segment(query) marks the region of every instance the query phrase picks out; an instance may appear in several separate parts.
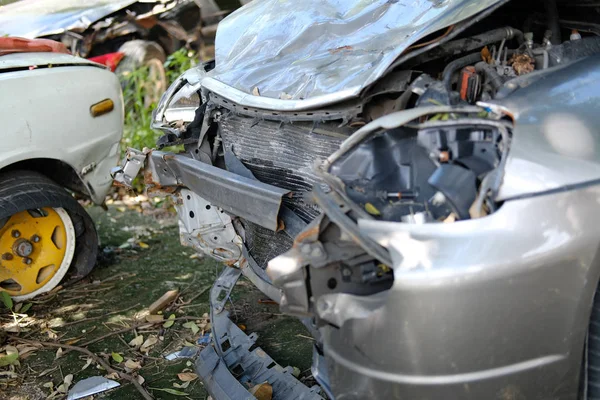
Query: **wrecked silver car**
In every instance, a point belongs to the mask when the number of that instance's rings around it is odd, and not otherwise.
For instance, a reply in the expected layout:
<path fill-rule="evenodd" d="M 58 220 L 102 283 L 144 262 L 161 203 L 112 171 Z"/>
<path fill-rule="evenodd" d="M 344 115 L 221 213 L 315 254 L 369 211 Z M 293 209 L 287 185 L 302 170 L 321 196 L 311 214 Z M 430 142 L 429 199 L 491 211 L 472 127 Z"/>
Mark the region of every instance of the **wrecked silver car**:
<path fill-rule="evenodd" d="M 115 172 L 119 181 L 129 183 L 143 165 L 148 190 L 176 197 L 183 242 L 227 264 L 212 290 L 213 344 L 201 352 L 196 367 L 212 397 L 220 399 L 249 398 L 248 387 L 268 380 L 276 398 L 388 398 L 551 399 L 600 398 L 600 297 L 593 303 L 599 280 L 600 204 L 600 113 L 600 44 L 599 5 L 591 1 L 416 0 L 376 1 L 292 1 L 266 0 L 251 2 L 221 22 L 217 33 L 215 61 L 186 72 L 164 94 L 154 117 L 154 127 L 164 133 L 154 151 L 131 151 L 123 168 Z M 301 318 L 315 338 L 313 374 L 321 387 L 307 388 L 253 344 L 256 336 L 248 336 L 227 319 L 224 302 L 241 273 L 280 305 L 282 311 Z M 177 154 L 160 150 L 173 145 L 185 145 L 185 152 Z"/>

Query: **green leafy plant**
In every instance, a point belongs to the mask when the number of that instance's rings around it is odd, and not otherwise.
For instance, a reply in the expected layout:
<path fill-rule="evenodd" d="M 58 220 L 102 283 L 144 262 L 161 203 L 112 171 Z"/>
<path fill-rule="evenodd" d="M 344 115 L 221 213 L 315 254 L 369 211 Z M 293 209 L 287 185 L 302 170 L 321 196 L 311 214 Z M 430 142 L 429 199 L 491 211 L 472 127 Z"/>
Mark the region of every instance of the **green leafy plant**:
<path fill-rule="evenodd" d="M 168 57 L 164 64 L 166 70 L 167 78 L 171 83 L 184 72 L 198 64 L 198 56 L 196 52 L 183 48 L 168 56 Z"/>
<path fill-rule="evenodd" d="M 11 297 L 8 293 L 4 291 L 0 291 L 0 299 L 6 308 L 12 311 L 13 307 L 13 301 Z"/>

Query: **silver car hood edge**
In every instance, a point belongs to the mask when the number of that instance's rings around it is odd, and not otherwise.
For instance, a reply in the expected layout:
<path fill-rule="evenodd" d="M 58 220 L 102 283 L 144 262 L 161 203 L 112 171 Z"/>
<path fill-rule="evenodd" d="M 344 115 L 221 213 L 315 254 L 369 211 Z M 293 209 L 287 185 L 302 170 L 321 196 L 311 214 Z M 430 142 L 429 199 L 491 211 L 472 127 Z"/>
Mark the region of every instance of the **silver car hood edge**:
<path fill-rule="evenodd" d="M 242 105 L 273 110 L 304 110 L 323 106 L 358 96 L 363 90 L 383 76 L 391 65 L 413 44 L 425 37 L 447 27 L 468 19 L 506 0 L 370 0 L 350 0 L 342 2 L 331 0 L 309 0 L 301 2 L 289 0 L 256 0 L 232 14 L 220 23 L 216 40 L 216 67 L 207 74 L 205 87 Z"/>
<path fill-rule="evenodd" d="M 207 90 L 218 94 L 226 99 L 238 104 L 249 107 L 277 111 L 300 111 L 309 110 L 337 103 L 342 100 L 357 96 L 360 90 L 360 86 L 346 89 L 335 93 L 327 94 L 304 100 L 285 100 L 265 97 L 252 95 L 228 85 L 214 78 L 207 76 L 202 81 L 202 87 Z"/>

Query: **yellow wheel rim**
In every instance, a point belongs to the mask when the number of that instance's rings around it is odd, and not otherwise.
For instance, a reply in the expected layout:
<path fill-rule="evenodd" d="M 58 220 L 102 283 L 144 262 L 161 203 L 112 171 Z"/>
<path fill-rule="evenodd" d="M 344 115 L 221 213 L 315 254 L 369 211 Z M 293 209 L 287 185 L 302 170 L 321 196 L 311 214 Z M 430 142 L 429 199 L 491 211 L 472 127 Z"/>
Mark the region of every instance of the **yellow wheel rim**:
<path fill-rule="evenodd" d="M 49 290 L 57 284 L 64 275 L 72 259 L 74 251 L 73 241 L 74 233 L 73 225 L 66 211 L 61 208 L 44 208 L 19 212 L 8 218 L 0 229 L 0 289 L 7 292 L 14 297 L 31 297 L 42 292 Z"/>

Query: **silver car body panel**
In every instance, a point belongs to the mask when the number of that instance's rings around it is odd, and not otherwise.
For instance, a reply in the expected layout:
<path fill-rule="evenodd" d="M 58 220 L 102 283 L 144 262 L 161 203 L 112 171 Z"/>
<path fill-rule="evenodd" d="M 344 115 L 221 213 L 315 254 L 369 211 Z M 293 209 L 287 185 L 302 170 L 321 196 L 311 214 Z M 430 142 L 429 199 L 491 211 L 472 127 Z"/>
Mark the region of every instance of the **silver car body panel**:
<path fill-rule="evenodd" d="M 360 230 L 389 250 L 393 258 L 394 284 L 390 290 L 373 296 L 338 294 L 323 296 L 316 305 L 320 315 L 338 325 L 339 329 L 327 325 L 322 330 L 333 393 L 353 395 L 349 398 L 391 398 L 395 392 L 407 398 L 487 398 L 492 393 L 513 393 L 518 398 L 573 398 L 577 392 L 582 353 L 592 299 L 599 277 L 600 218 L 597 212 L 600 201 L 600 185 L 575 191 L 508 202 L 496 213 L 485 218 L 448 224 L 429 224 L 419 225 L 359 219 Z M 550 209 L 560 209 L 561 213 L 550 213 Z"/>
<path fill-rule="evenodd" d="M 271 100 L 291 100 L 292 106 L 285 106 L 283 102 L 276 102 L 278 109 L 305 109 L 318 105 L 331 104 L 357 95 L 366 87 L 382 76 L 391 64 L 413 44 L 426 36 L 471 17 L 503 0 L 376 0 L 372 1 L 354 0 L 301 1 L 259 0 L 242 7 L 221 22 L 216 36 L 216 68 L 208 73 L 207 85 L 224 97 L 233 96 L 239 104 L 260 108 L 274 109 Z"/>
<path fill-rule="evenodd" d="M 558 189 L 564 186 L 582 183 L 600 179 L 600 135 L 598 135 L 598 117 L 597 102 L 600 77 L 600 56 L 592 56 L 545 74 L 525 87 L 518 90 L 505 99 L 495 102 L 514 116 L 515 126 L 511 148 L 505 171 L 505 177 L 498 196 L 499 200 Z"/>
<path fill-rule="evenodd" d="M 600 276 L 600 222 L 597 211 L 600 204 L 599 136 L 594 127 L 598 125 L 595 107 L 600 79 L 600 55 L 550 71 L 494 104 L 515 118 L 513 136 L 502 188 L 505 201 L 499 210 L 487 217 L 444 224 L 415 224 L 359 219 L 358 224 L 361 233 L 387 249 L 392 257 L 395 282 L 390 290 L 372 296 L 357 296 L 343 293 L 323 295 L 315 301 L 318 317 L 333 324 L 321 328 L 332 392 L 343 398 L 455 398 L 480 399 L 495 393 L 497 398 L 533 398 L 576 399 L 580 385 L 582 357 L 592 302 Z"/>
<path fill-rule="evenodd" d="M 0 35 L 6 35 L 33 38 L 57 34 L 70 30 L 77 31 L 82 31 L 88 28 L 95 22 L 111 14 L 136 2 L 137 0 L 22 0 L 0 8 Z"/>

